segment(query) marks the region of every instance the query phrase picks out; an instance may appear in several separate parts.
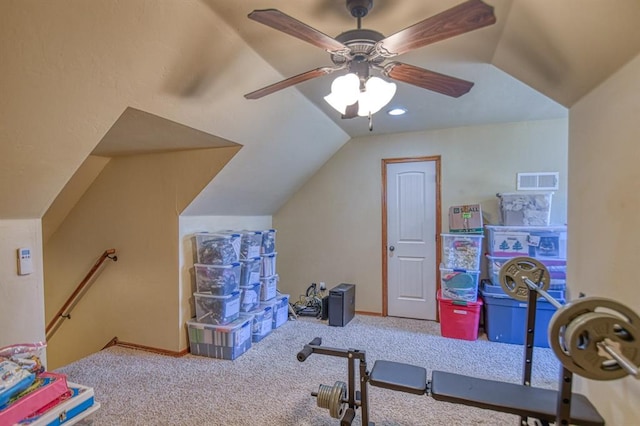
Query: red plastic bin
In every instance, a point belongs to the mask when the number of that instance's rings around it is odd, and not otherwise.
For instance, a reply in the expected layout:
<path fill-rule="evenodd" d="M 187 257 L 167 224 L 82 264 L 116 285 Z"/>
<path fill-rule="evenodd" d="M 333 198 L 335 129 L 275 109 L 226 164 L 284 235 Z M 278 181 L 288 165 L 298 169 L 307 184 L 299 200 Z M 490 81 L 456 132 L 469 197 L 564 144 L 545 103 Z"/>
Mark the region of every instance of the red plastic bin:
<path fill-rule="evenodd" d="M 465 340 L 477 340 L 478 336 L 479 322 L 482 305 L 482 299 L 478 298 L 476 302 L 465 302 L 446 299 L 442 299 L 440 291 L 438 291 L 437 298 L 439 303 L 441 336 Z"/>

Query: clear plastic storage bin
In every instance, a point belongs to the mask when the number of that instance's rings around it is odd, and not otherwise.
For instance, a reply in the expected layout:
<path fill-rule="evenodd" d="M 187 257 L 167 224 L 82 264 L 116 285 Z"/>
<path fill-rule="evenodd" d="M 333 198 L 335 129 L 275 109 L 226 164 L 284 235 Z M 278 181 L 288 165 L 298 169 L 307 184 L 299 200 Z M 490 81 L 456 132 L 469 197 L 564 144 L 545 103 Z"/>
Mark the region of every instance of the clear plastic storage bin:
<path fill-rule="evenodd" d="M 252 337 L 253 343 L 258 342 L 271 333 L 273 329 L 273 312 L 272 307 L 261 305 L 259 307 L 247 313 L 253 316 Z"/>
<path fill-rule="evenodd" d="M 442 263 L 445 268 L 460 268 L 470 270 L 479 270 L 482 248 L 483 235 L 459 234 L 441 234 L 442 256 Z"/>
<path fill-rule="evenodd" d="M 265 301 L 270 300 L 276 297 L 277 289 L 277 285 L 280 277 L 276 274 L 268 277 L 261 277 L 261 295 L 260 300 Z"/>
<path fill-rule="evenodd" d="M 276 233 L 277 231 L 274 229 L 269 229 L 264 231 L 263 232 L 262 237 L 261 254 L 270 254 L 275 251 Z"/>
<path fill-rule="evenodd" d="M 510 193 L 501 193 L 497 194 L 499 201 L 503 225 L 510 226 L 548 226 L 550 223 L 550 217 L 552 198 L 553 192 L 528 192 Z"/>
<path fill-rule="evenodd" d="M 247 286 L 251 284 L 257 283 L 261 282 L 260 281 L 261 257 L 257 256 L 256 257 L 245 259 L 240 259 L 241 267 L 240 286 Z"/>
<path fill-rule="evenodd" d="M 535 258 L 546 267 L 549 272 L 550 278 L 550 290 L 563 290 L 566 286 L 566 259 L 545 259 Z M 493 285 L 500 286 L 499 278 L 500 270 L 503 264 L 514 258 L 512 257 L 499 257 L 488 255 L 486 255 L 487 259 L 488 271 L 489 277 Z"/>
<path fill-rule="evenodd" d="M 261 302 L 261 306 L 271 306 L 273 313 L 273 327 L 274 329 L 278 328 L 288 321 L 289 309 L 289 300 L 290 296 L 287 294 L 277 294 L 277 296 L 267 301 Z"/>
<path fill-rule="evenodd" d="M 444 268 L 441 264 L 440 271 L 441 293 L 441 298 L 446 299 L 470 302 L 477 302 L 478 286 L 480 270 L 471 270 Z"/>
<path fill-rule="evenodd" d="M 243 316 L 228 324 L 224 325 L 218 325 L 196 322 L 198 321 L 187 321 L 189 339 L 190 353 L 196 355 L 200 355 L 214 358 L 232 360 L 237 358 L 251 348 L 252 342 L 252 316 Z"/>
<path fill-rule="evenodd" d="M 240 259 L 247 259 L 257 257 L 260 255 L 262 245 L 263 231 L 243 231 L 241 235 L 240 255 Z"/>
<path fill-rule="evenodd" d="M 241 312 L 248 312 L 258 307 L 260 303 L 261 290 L 261 282 L 245 286 L 240 286 L 240 292 L 241 296 L 240 309 Z"/>
<path fill-rule="evenodd" d="M 566 259 L 567 231 L 567 226 L 547 226 L 543 227 L 521 226 L 508 226 L 486 225 L 485 228 L 487 232 L 487 250 L 490 255 L 501 257 L 532 256 L 531 257 L 551 259 Z"/>
<path fill-rule="evenodd" d="M 238 290 L 240 282 L 240 263 L 237 262 L 229 265 L 218 265 L 194 264 L 197 293 L 217 295 L 226 295 Z"/>
<path fill-rule="evenodd" d="M 228 295 L 220 296 L 206 294 L 194 293 L 196 316 L 197 321 L 203 323 L 216 324 L 220 325 L 227 324 L 235 320 L 239 317 L 240 307 L 240 293 L 237 291 Z"/>
<path fill-rule="evenodd" d="M 276 274 L 276 268 L 277 252 L 274 252 L 270 254 L 261 255 L 261 264 L 260 275 L 263 277 L 267 277 Z"/>
<path fill-rule="evenodd" d="M 198 233 L 194 236 L 196 248 L 196 263 L 205 264 L 230 264 L 238 261 L 240 250 L 240 234 L 234 233 L 229 233 L 225 234 L 219 233 Z"/>

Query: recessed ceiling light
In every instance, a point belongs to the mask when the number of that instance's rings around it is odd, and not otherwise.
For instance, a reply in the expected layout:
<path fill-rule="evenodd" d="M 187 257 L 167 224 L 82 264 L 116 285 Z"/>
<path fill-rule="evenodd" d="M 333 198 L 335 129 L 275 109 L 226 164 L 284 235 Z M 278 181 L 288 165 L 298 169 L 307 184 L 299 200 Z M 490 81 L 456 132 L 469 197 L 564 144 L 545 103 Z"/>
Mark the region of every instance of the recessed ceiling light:
<path fill-rule="evenodd" d="M 402 108 L 395 108 L 388 111 L 388 114 L 392 116 L 397 116 L 405 114 L 407 111 L 406 109 Z"/>

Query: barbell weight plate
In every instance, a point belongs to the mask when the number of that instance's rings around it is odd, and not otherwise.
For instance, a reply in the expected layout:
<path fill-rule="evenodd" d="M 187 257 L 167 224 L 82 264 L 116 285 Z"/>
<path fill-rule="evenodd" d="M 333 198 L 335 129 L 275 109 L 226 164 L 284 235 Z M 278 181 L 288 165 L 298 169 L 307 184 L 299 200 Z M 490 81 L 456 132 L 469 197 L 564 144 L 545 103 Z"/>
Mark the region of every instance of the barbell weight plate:
<path fill-rule="evenodd" d="M 628 307 L 610 299 L 598 297 L 586 297 L 569 302 L 555 312 L 550 321 L 548 331 L 548 340 L 552 349 L 564 367 L 574 373 L 586 378 L 596 380 L 613 380 L 624 376 L 628 374 L 625 370 L 616 366 L 612 367 L 605 357 L 600 354 L 596 346 L 597 342 L 606 339 L 620 346 L 621 353 L 638 365 L 640 361 L 640 344 L 639 338 L 640 317 Z M 590 337 L 591 342 L 586 342 L 586 337 Z M 583 334 L 585 330 L 589 335 Z"/>
<path fill-rule="evenodd" d="M 343 401 L 346 397 L 347 388 L 345 383 L 337 380 L 332 387 L 321 384 L 319 387 L 317 398 L 317 406 L 319 407 L 328 409 L 331 417 L 336 418 L 341 418 L 345 408 L 345 404 Z"/>
<path fill-rule="evenodd" d="M 550 280 L 549 272 L 544 264 L 537 260 L 529 257 L 516 257 L 508 261 L 501 266 L 499 274 L 499 281 L 500 285 L 507 295 L 514 299 L 521 301 L 528 301 L 529 287 L 525 281 L 526 278 L 536 284 L 538 288 L 546 291 L 549 288 Z"/>
<path fill-rule="evenodd" d="M 635 326 L 615 315 L 603 312 L 590 312 L 579 316 L 572 320 L 565 330 L 564 335 L 565 347 L 570 355 L 573 363 L 587 371 L 598 380 L 611 380 L 621 378 L 628 374 L 611 356 L 599 350 L 596 343 L 604 342 L 615 347 L 618 351 L 630 360 L 635 366 L 640 365 L 640 352 L 636 338 L 639 337 Z"/>

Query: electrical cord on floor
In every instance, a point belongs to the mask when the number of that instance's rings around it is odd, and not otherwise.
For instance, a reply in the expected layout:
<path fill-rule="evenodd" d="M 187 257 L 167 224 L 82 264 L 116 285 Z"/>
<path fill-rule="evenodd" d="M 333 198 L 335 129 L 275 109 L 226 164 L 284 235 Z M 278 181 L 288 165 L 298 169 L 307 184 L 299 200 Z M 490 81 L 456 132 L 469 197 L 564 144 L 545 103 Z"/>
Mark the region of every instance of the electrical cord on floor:
<path fill-rule="evenodd" d="M 325 289 L 318 290 L 316 283 L 312 283 L 307 289 L 305 295 L 301 295 L 299 300 L 291 305 L 296 315 L 305 316 L 320 317 L 322 313 L 322 299 L 325 295 Z"/>

